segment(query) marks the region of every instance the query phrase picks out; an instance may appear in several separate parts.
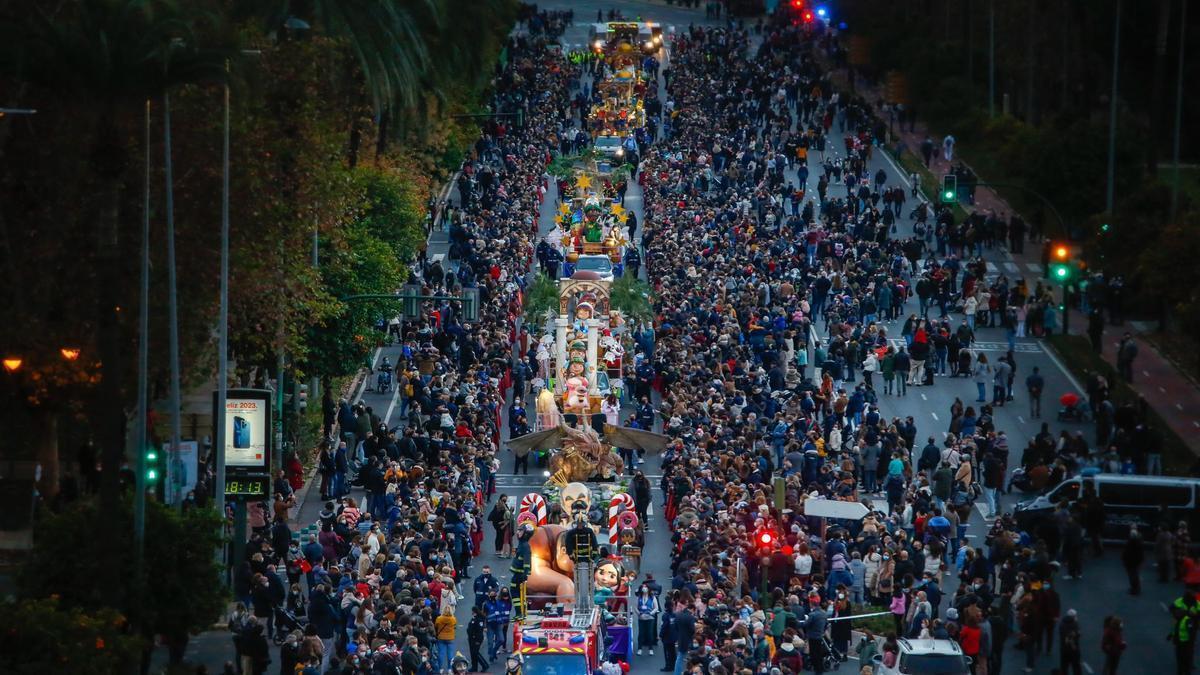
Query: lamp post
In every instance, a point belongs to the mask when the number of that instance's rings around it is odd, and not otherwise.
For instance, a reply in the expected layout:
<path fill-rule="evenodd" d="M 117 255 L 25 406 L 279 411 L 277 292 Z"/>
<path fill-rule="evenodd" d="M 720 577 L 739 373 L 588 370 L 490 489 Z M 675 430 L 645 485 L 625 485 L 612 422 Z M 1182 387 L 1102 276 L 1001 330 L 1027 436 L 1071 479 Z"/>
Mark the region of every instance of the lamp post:
<path fill-rule="evenodd" d="M 220 278 L 219 286 L 218 351 L 217 413 L 218 419 L 214 420 L 215 431 L 213 451 L 216 457 L 216 468 L 214 500 L 223 521 L 225 516 L 225 487 L 226 469 L 224 453 L 226 442 L 225 414 L 227 399 L 228 358 L 229 252 L 230 150 L 230 89 L 228 81 L 229 65 L 226 61 L 226 81 L 223 88 L 222 194 L 221 201 Z"/>
<path fill-rule="evenodd" d="M 229 83 L 230 63 L 227 59 L 225 63 L 226 76 L 223 88 L 222 190 L 221 199 L 220 277 L 219 288 L 217 413 L 218 417 L 214 422 L 215 428 L 213 450 L 216 459 L 214 500 L 223 522 L 225 517 L 225 494 L 226 466 L 224 452 L 226 445 L 226 421 L 225 416 L 228 386 L 228 345 L 230 204 L 230 88 Z M 235 536 L 244 537 L 245 521 L 245 503 L 238 503 L 234 529 Z M 254 56 L 262 55 L 260 50 L 242 50 L 242 54 Z M 239 523 L 243 532 L 237 532 Z"/>
<path fill-rule="evenodd" d="M 165 207 L 167 230 L 167 263 L 169 306 L 168 310 L 170 386 L 171 430 L 171 445 L 167 456 L 165 489 L 170 491 L 172 504 L 181 506 L 182 502 L 178 481 L 179 477 L 175 460 L 179 451 L 182 433 L 181 414 L 181 396 L 178 325 L 178 309 L 173 184 L 172 138 L 169 94 L 163 93 Z"/>
<path fill-rule="evenodd" d="M 134 518 L 135 560 L 135 574 L 140 575 L 143 561 L 145 518 L 146 461 L 145 452 L 147 440 L 148 340 L 149 313 L 148 308 L 149 297 L 150 175 L 151 149 L 151 101 L 146 99 L 144 110 L 145 174 L 144 179 L 144 210 L 142 237 L 138 346 L 136 426 Z"/>

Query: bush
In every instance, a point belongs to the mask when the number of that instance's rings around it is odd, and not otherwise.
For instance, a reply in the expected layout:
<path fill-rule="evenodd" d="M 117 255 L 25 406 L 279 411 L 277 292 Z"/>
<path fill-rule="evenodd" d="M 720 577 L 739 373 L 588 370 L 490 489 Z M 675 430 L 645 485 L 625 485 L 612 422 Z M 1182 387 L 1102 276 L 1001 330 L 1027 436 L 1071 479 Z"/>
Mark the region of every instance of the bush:
<path fill-rule="evenodd" d="M 102 609 L 89 613 L 76 608 L 64 607 L 58 599 L 53 598 L 0 603 L 0 672 L 16 675 L 52 673 L 69 673 L 81 675 L 105 675 L 133 670 L 140 662 L 144 641 L 131 633 L 124 617 L 112 609 Z"/>
<path fill-rule="evenodd" d="M 43 521 L 36 529 L 34 545 L 18 580 L 23 597 L 58 599 L 67 609 L 98 613 L 114 621 L 116 611 L 128 618 L 133 630 L 144 637 L 163 635 L 172 650 L 172 660 L 182 656 L 189 635 L 207 629 L 224 611 L 227 598 L 215 557 L 222 520 L 211 510 L 194 509 L 182 514 L 153 500 L 146 505 L 143 573 L 138 576 L 132 540 L 133 507 L 127 498 L 116 513 L 102 513 L 94 501 L 81 502 Z M 113 536 L 103 547 L 86 545 Z M 78 672 L 65 669 L 53 669 L 40 672 Z M 119 598 L 117 607 L 106 604 L 114 597 Z M 116 587 L 106 587 L 106 578 Z M 114 669 L 95 672 L 120 672 Z"/>
<path fill-rule="evenodd" d="M 851 622 L 853 630 L 867 630 L 878 636 L 884 636 L 895 630 L 894 620 L 887 607 L 871 606 L 865 606 L 854 613 L 869 614 L 880 612 L 889 612 L 885 614 L 858 619 L 853 619 Z"/>

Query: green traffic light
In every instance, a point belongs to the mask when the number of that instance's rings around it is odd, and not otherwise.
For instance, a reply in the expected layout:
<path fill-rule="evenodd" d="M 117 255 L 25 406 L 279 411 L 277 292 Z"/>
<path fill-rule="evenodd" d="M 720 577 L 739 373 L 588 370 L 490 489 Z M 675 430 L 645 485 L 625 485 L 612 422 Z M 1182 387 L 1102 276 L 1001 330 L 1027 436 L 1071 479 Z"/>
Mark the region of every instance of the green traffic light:
<path fill-rule="evenodd" d="M 1103 223 L 1100 228 L 1101 232 L 1108 232 L 1111 228 L 1110 224 L 1106 223 Z"/>
<path fill-rule="evenodd" d="M 158 474 L 157 470 L 153 469 L 149 469 L 147 472 L 147 480 L 154 481 L 158 479 Z"/>
<path fill-rule="evenodd" d="M 153 450 L 149 450 L 151 451 L 147 451 L 146 457 L 147 461 L 153 462 L 157 460 L 157 452 Z"/>
<path fill-rule="evenodd" d="M 1069 273 L 1067 269 L 1062 266 L 1058 266 L 1054 272 L 1056 277 L 1060 279 L 1064 279 L 1068 277 Z"/>
<path fill-rule="evenodd" d="M 953 200 L 955 197 L 955 192 L 951 191 L 946 191 L 944 194 L 944 199 L 948 201 Z"/>

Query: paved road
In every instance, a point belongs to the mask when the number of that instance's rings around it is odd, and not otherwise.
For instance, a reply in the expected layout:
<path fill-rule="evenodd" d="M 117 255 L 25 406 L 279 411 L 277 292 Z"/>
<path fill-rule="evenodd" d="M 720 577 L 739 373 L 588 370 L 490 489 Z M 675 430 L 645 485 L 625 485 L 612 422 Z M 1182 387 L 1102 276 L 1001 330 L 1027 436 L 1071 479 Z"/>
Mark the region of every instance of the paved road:
<path fill-rule="evenodd" d="M 1164 606 L 1179 592 L 1176 586 L 1153 583 L 1154 568 L 1144 569 L 1144 594 L 1136 599 L 1126 595 L 1126 580 L 1115 551 L 1109 550 L 1102 558 L 1085 560 L 1083 579 L 1065 580 L 1058 584 L 1064 610 L 1075 607 L 1082 619 L 1085 672 L 1098 672 L 1102 665 L 1099 644 L 1102 617 L 1115 613 L 1125 618 L 1128 647 L 1120 672 L 1130 674 L 1164 672 L 1173 667 L 1173 657 L 1163 640 L 1169 626 Z M 975 400 L 975 385 L 971 379 L 936 378 L 934 386 L 910 388 L 907 397 L 881 397 L 881 409 L 885 416 L 913 416 L 918 428 L 918 440 L 931 436 L 940 441 L 949 424 L 949 407 L 956 396 L 969 405 Z M 563 35 L 563 45 L 583 44 L 597 8 L 619 7 L 627 17 L 636 15 L 684 30 L 689 22 L 703 23 L 703 12 L 625 0 L 605 2 L 561 0 L 545 5 L 550 8 L 574 8 L 577 22 Z M 1053 421 L 1054 403 L 1062 392 L 1080 389 L 1037 341 L 1026 339 L 1017 342 L 1018 385 L 1033 367 L 1037 365 L 1046 378 L 1046 412 L 1050 428 L 1056 435 L 1063 426 Z M 1039 430 L 1041 421 L 1031 418 L 1019 385 L 1016 401 L 996 410 L 996 425 L 1007 432 L 1014 459 Z M 660 580 L 669 580 L 670 541 L 661 516 L 651 516 L 642 569 Z M 229 634 L 214 631 L 197 636 L 188 652 L 189 662 L 206 664 L 210 672 L 220 672 L 220 665 L 233 654 Z M 497 490 L 514 500 L 542 486 L 543 475 L 512 476 L 510 455 L 505 452 Z M 1000 273 L 1033 280 L 1041 269 L 1022 268 L 999 249 L 987 252 L 989 274 Z M 473 563 L 472 576 L 487 564 L 506 584 L 509 561 L 497 558 L 491 546 L 492 533 L 489 526 L 484 541 L 484 555 Z M 1003 353 L 1007 346 L 1002 330 L 984 328 L 977 330 L 981 349 Z M 655 656 L 635 656 L 631 667 L 634 675 L 649 675 L 664 666 L 660 652 Z M 907 182 L 902 173 L 878 151 L 871 160 L 871 174 L 883 167 L 891 184 Z M 648 455 L 643 469 L 655 487 L 654 508 L 659 510 L 663 499 L 656 486 L 662 467 L 657 457 Z M 393 405 L 393 397 L 369 392 L 362 399 L 384 415 Z M 553 227 L 554 202 L 552 189 L 541 212 L 540 230 L 543 235 Z M 977 511 L 971 521 L 967 534 L 981 543 L 986 530 L 985 513 Z M 632 183 L 626 197 L 627 206 L 643 221 L 641 190 Z M 321 506 L 318 499 L 309 499 L 297 519 L 300 523 L 314 523 Z M 1001 673 L 1021 673 L 1022 654 L 1010 649 Z M 1040 658 L 1035 672 L 1047 673 L 1058 663 L 1056 646 L 1054 656 Z M 445 255 L 444 236 L 431 238 L 430 256 Z M 808 192 L 814 195 L 820 170 L 811 166 Z M 469 620 L 470 601 L 459 605 L 461 626 Z M 837 672 L 857 673 L 859 664 L 852 659 Z M 1010 510 L 1017 496 L 1001 497 L 1001 510 Z M 911 234 L 910 222 L 902 218 L 899 223 L 900 235 Z M 889 325 L 890 333 L 899 335 L 900 321 Z M 386 348 L 381 351 L 395 362 L 395 355 Z M 493 664 L 491 672 L 501 672 L 503 664 Z M 794 170 L 787 177 L 798 183 Z M 916 311 L 915 301 L 905 314 Z M 952 579 L 946 592 L 954 593 Z M 464 638 L 459 650 L 466 652 Z"/>

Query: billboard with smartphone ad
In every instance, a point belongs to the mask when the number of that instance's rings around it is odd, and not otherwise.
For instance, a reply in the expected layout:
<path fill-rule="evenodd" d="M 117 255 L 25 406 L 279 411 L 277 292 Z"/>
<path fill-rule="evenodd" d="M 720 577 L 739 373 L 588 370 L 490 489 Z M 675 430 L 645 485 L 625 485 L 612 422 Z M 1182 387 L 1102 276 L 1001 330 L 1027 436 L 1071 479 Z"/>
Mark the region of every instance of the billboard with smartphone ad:
<path fill-rule="evenodd" d="M 270 454 L 269 441 L 271 430 L 271 392 L 264 390 L 241 390 L 229 389 L 227 393 L 224 419 L 225 431 L 224 455 L 226 468 L 254 471 L 269 471 Z M 214 408 L 216 403 L 214 395 Z"/>

